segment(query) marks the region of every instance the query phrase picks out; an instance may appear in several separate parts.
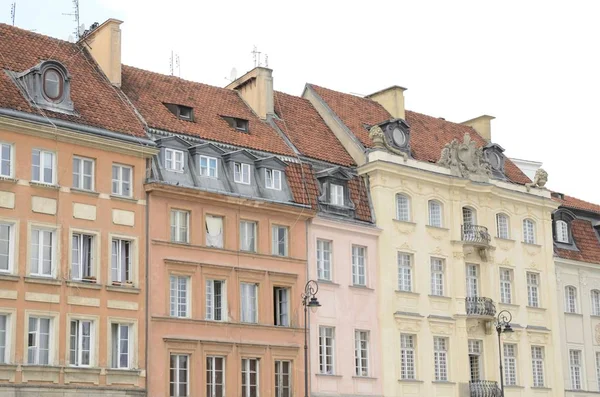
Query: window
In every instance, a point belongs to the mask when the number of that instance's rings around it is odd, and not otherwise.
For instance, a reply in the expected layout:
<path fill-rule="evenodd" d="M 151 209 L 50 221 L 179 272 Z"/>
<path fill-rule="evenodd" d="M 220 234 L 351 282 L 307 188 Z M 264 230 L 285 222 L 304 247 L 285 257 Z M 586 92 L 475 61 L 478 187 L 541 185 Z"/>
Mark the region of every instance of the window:
<path fill-rule="evenodd" d="M 365 377 L 369 376 L 369 332 L 365 331 L 355 330 L 355 376 Z"/>
<path fill-rule="evenodd" d="M 249 124 L 248 120 L 232 117 L 222 116 L 226 120 L 230 127 L 234 128 L 239 131 L 248 132 L 249 128 Z"/>
<path fill-rule="evenodd" d="M 527 219 L 523 220 L 523 242 L 530 244 L 534 244 L 536 243 L 535 234 L 535 226 L 534 222 L 530 219 Z"/>
<path fill-rule="evenodd" d="M 281 190 L 281 171 L 277 170 L 267 169 L 265 169 L 265 184 L 267 189 L 280 190 Z"/>
<path fill-rule="evenodd" d="M 248 221 L 240 221 L 240 250 L 245 251 L 256 252 L 256 222 Z"/>
<path fill-rule="evenodd" d="M 8 315 L 2 314 L 0 317 L 0 364 L 5 364 L 9 362 L 9 360 L 7 356 L 8 350 L 7 342 L 10 343 L 9 332 L 9 324 Z"/>
<path fill-rule="evenodd" d="M 55 256 L 55 231 L 40 229 L 32 229 L 31 232 L 32 243 L 31 250 L 31 274 L 37 276 L 52 277 L 54 272 Z"/>
<path fill-rule="evenodd" d="M 132 282 L 131 259 L 131 252 L 132 242 L 128 240 L 116 238 L 112 238 L 111 270 L 111 281 L 114 283 L 123 283 Z"/>
<path fill-rule="evenodd" d="M 600 291 L 598 290 L 592 290 L 591 292 L 592 306 L 592 315 L 600 316 Z"/>
<path fill-rule="evenodd" d="M 398 291 L 411 292 L 412 290 L 412 274 L 411 259 L 411 255 L 405 253 L 397 252 L 398 272 Z"/>
<path fill-rule="evenodd" d="M 497 233 L 497 238 L 507 239 L 510 237 L 509 230 L 509 223 L 508 216 L 504 214 L 500 213 L 496 215 Z"/>
<path fill-rule="evenodd" d="M 250 184 L 250 174 L 251 168 L 249 164 L 240 163 L 234 162 L 234 181 L 237 183 L 246 184 Z"/>
<path fill-rule="evenodd" d="M 32 152 L 32 181 L 40 183 L 51 184 L 55 184 L 54 159 L 55 154 L 51 152 L 43 150 L 35 149 Z"/>
<path fill-rule="evenodd" d="M 447 361 L 448 339 L 440 337 L 434 337 L 434 363 L 435 381 L 448 381 Z"/>
<path fill-rule="evenodd" d="M 80 157 L 73 157 L 73 188 L 91 191 L 95 190 L 94 189 L 94 160 Z"/>
<path fill-rule="evenodd" d="M 170 275 L 170 315 L 173 317 L 189 317 L 189 308 L 190 300 L 188 294 L 190 278 L 185 276 L 178 276 Z"/>
<path fill-rule="evenodd" d="M 62 97 L 63 89 L 63 80 L 62 76 L 56 69 L 52 68 L 47 68 L 43 74 L 43 93 L 49 100 L 54 101 L 58 101 Z"/>
<path fill-rule="evenodd" d="M 512 304 L 512 272 L 510 269 L 506 269 L 500 268 L 500 299 L 501 303 L 508 304 Z"/>
<path fill-rule="evenodd" d="M 28 342 L 28 356 L 27 363 L 37 365 L 48 365 L 50 362 L 50 335 L 51 319 L 49 318 L 29 317 Z"/>
<path fill-rule="evenodd" d="M 74 366 L 90 366 L 91 362 L 92 346 L 96 346 L 92 341 L 92 322 L 84 320 L 72 320 L 70 323 L 70 364 Z"/>
<path fill-rule="evenodd" d="M 292 373 L 291 369 L 292 363 L 289 361 L 275 360 L 275 397 L 292 397 L 292 389 L 291 385 Z"/>
<path fill-rule="evenodd" d="M 289 309 L 289 300 L 290 292 L 289 288 L 275 287 L 273 291 L 274 291 L 274 325 L 279 326 L 290 326 Z"/>
<path fill-rule="evenodd" d="M 14 225 L 7 223 L 0 223 L 0 272 L 12 272 L 14 259 Z"/>
<path fill-rule="evenodd" d="M 396 219 L 398 220 L 407 222 L 410 221 L 410 202 L 408 197 L 402 194 L 396 194 L 396 211 L 397 209 Z"/>
<path fill-rule="evenodd" d="M 182 354 L 170 354 L 170 397 L 185 397 L 189 396 L 189 370 L 188 366 L 189 362 L 189 356 Z"/>
<path fill-rule="evenodd" d="M 503 346 L 504 360 L 504 370 L 505 384 L 509 386 L 513 386 L 517 384 L 517 371 L 516 367 L 517 359 L 516 354 L 517 348 L 516 344 L 509 344 L 505 343 Z"/>
<path fill-rule="evenodd" d="M 283 226 L 273 225 L 272 228 L 272 254 L 282 256 L 288 256 L 288 227 Z"/>
<path fill-rule="evenodd" d="M 335 330 L 333 327 L 319 326 L 319 372 L 322 374 L 326 374 L 331 375 L 335 374 L 334 367 Z"/>
<path fill-rule="evenodd" d="M 540 346 L 531 346 L 532 364 L 533 387 L 544 387 L 545 384 L 544 379 L 544 348 Z"/>
<path fill-rule="evenodd" d="M 242 360 L 242 397 L 257 397 L 259 394 L 258 390 L 259 368 L 259 364 L 258 359 L 252 358 L 246 358 Z"/>
<path fill-rule="evenodd" d="M 128 166 L 118 165 L 112 165 L 112 194 L 127 197 L 131 197 L 132 193 L 131 185 L 132 183 L 132 168 Z"/>
<path fill-rule="evenodd" d="M 444 266 L 443 259 L 435 258 L 431 258 L 431 294 L 435 296 L 444 296 Z"/>
<path fill-rule="evenodd" d="M 482 355 L 482 340 L 474 340 L 470 339 L 468 342 L 469 362 L 470 370 L 470 380 L 475 382 L 481 380 L 482 374 L 482 367 L 481 363 Z"/>
<path fill-rule="evenodd" d="M 479 285 L 478 280 L 479 282 L 478 266 L 474 264 L 466 264 L 466 293 L 467 297 L 475 297 L 479 296 Z"/>
<path fill-rule="evenodd" d="M 566 221 L 561 220 L 557 220 L 555 224 L 556 238 L 558 242 L 565 243 L 569 243 L 568 225 Z"/>
<path fill-rule="evenodd" d="M 404 380 L 412 380 L 416 379 L 415 370 L 415 345 L 414 340 L 415 336 L 407 334 L 400 334 L 401 342 L 401 372 L 400 377 Z"/>
<path fill-rule="evenodd" d="M 206 280 L 206 320 L 223 321 L 227 320 L 226 314 L 227 312 L 226 303 L 226 296 L 225 281 L 219 280 Z"/>
<path fill-rule="evenodd" d="M 200 156 L 200 175 L 205 177 L 218 178 L 218 172 L 217 159 L 212 157 L 204 156 Z"/>
<path fill-rule="evenodd" d="M 12 145 L 7 143 L 0 143 L 0 177 L 12 178 L 13 174 L 13 168 L 12 155 L 13 157 L 12 149 Z"/>
<path fill-rule="evenodd" d="M 352 248 L 352 281 L 354 285 L 366 286 L 366 249 L 365 247 L 353 245 Z"/>
<path fill-rule="evenodd" d="M 572 286 L 568 286 L 566 287 L 565 288 L 565 312 L 570 313 L 576 313 L 577 311 L 577 295 L 576 288 Z"/>
<path fill-rule="evenodd" d="M 111 332 L 112 358 L 111 367 L 119 369 L 128 369 L 131 365 L 130 355 L 132 343 L 130 335 L 130 325 L 113 323 L 111 326 Z"/>
<path fill-rule="evenodd" d="M 223 219 L 223 217 L 208 215 L 206 215 L 205 224 L 206 222 L 206 245 L 210 247 L 220 248 L 224 247 Z"/>
<path fill-rule="evenodd" d="M 194 121 L 193 108 L 183 105 L 178 104 L 164 103 L 168 110 L 180 119 L 186 121 Z"/>
<path fill-rule="evenodd" d="M 539 307 L 539 274 L 535 273 L 527 272 L 527 282 L 528 302 L 528 306 L 533 307 Z"/>
<path fill-rule="evenodd" d="M 431 226 L 438 227 L 442 227 L 442 207 L 440 202 L 434 200 L 430 200 L 428 204 L 429 210 L 429 225 Z"/>
<path fill-rule="evenodd" d="M 330 186 L 330 203 L 333 205 L 340 206 L 344 206 L 344 188 L 343 186 L 331 183 Z"/>
<path fill-rule="evenodd" d="M 582 390 L 581 367 L 581 350 L 569 350 L 570 375 L 571 381 L 571 390 Z"/>
<path fill-rule="evenodd" d="M 165 168 L 168 170 L 178 172 L 183 172 L 184 168 L 184 152 L 180 150 L 171 149 L 166 147 L 165 152 Z"/>
<path fill-rule="evenodd" d="M 321 240 L 317 240 L 317 271 L 319 280 L 324 280 L 331 281 L 332 279 L 331 271 L 332 245 L 331 241 Z"/>
<path fill-rule="evenodd" d="M 94 236 L 92 235 L 81 233 L 72 233 L 72 239 L 71 278 L 75 280 L 90 279 L 94 274 Z"/>
<path fill-rule="evenodd" d="M 171 230 L 171 242 L 188 243 L 189 241 L 189 212 L 181 210 L 171 210 L 170 216 Z"/>
<path fill-rule="evenodd" d="M 596 352 L 596 374 L 598 387 L 600 390 L 600 352 Z"/>
<path fill-rule="evenodd" d="M 251 283 L 241 283 L 240 287 L 241 303 L 241 322 L 252 323 L 258 323 L 257 314 L 257 293 L 258 285 Z"/>
<path fill-rule="evenodd" d="M 207 356 L 206 361 L 206 382 L 207 386 L 206 397 L 225 397 L 225 358 L 218 356 Z"/>

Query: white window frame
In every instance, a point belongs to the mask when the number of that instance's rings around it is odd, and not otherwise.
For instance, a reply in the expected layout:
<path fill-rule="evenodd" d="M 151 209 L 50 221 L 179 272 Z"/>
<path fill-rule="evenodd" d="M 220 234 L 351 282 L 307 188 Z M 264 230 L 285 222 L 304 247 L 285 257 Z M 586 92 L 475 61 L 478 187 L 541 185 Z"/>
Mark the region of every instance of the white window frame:
<path fill-rule="evenodd" d="M 597 351 L 595 354 L 596 362 L 596 378 L 599 391 L 600 389 L 600 352 Z"/>
<path fill-rule="evenodd" d="M 242 358 L 241 364 L 242 382 L 241 386 L 242 392 L 242 397 L 248 397 L 259 396 L 260 381 L 260 360 L 257 358 Z M 256 384 L 251 384 L 251 374 L 252 372 L 250 366 L 251 362 L 255 362 Z M 245 394 L 244 391 L 244 386 L 245 388 Z"/>
<path fill-rule="evenodd" d="M 358 245 L 352 245 L 352 284 L 356 286 L 367 286 L 367 247 Z"/>
<path fill-rule="evenodd" d="M 565 287 L 565 312 L 568 313 L 578 313 L 577 302 L 577 289 L 573 286 L 570 285 Z"/>
<path fill-rule="evenodd" d="M 0 245 L 6 244 L 6 254 L 1 256 L 6 256 L 7 260 L 7 269 L 0 268 L 0 273 L 5 273 L 12 274 L 14 271 L 15 257 L 16 231 L 17 229 L 15 223 L 0 220 L 0 228 L 6 228 L 8 235 L 8 239 L 4 239 L 0 240 Z"/>
<path fill-rule="evenodd" d="M 205 177 L 214 178 L 218 178 L 218 159 L 214 157 L 207 156 L 201 155 L 199 158 L 199 164 L 200 176 Z M 207 165 L 203 166 L 202 163 L 204 159 Z M 210 164 L 213 163 L 214 167 Z M 214 172 L 214 175 L 210 175 Z"/>
<path fill-rule="evenodd" d="M 479 283 L 479 265 L 471 263 L 466 263 L 466 297 L 478 297 L 480 288 Z"/>
<path fill-rule="evenodd" d="M 249 282 L 240 282 L 240 322 L 245 323 L 258 323 L 258 299 L 259 287 L 257 283 Z"/>
<path fill-rule="evenodd" d="M 173 386 L 174 393 L 169 397 L 186 397 L 190 396 L 190 354 L 183 354 L 171 353 L 169 357 L 169 365 L 170 369 L 169 374 L 169 391 L 172 384 Z M 186 388 L 185 394 L 180 394 L 179 387 L 184 383 Z M 185 369 L 181 366 L 180 362 L 180 358 L 182 358 L 185 357 Z M 181 370 L 185 370 L 185 380 L 180 379 Z M 171 374 L 175 374 L 175 379 L 171 379 Z M 173 367 L 173 357 L 175 363 L 175 367 Z"/>
<path fill-rule="evenodd" d="M 319 326 L 319 373 L 327 375 L 335 375 L 335 328 L 327 326 Z"/>
<path fill-rule="evenodd" d="M 400 221 L 409 222 L 411 221 L 410 206 L 410 199 L 406 194 L 397 193 L 396 196 L 396 219 Z"/>
<path fill-rule="evenodd" d="M 85 277 L 96 277 L 96 240 L 97 236 L 96 234 L 88 233 L 81 231 L 75 231 L 71 233 L 71 262 L 70 271 L 72 280 L 81 280 Z M 83 251 L 84 239 L 90 237 L 90 254 L 88 259 L 89 272 L 89 276 L 84 276 L 84 263 L 85 259 Z M 78 240 L 77 252 L 75 252 L 74 240 L 76 236 Z"/>
<path fill-rule="evenodd" d="M 354 374 L 358 377 L 368 377 L 370 373 L 369 370 L 370 367 L 369 362 L 369 352 L 370 332 L 365 330 L 355 330 L 355 352 L 354 356 L 355 360 L 355 370 Z"/>
<path fill-rule="evenodd" d="M 206 357 L 206 378 L 207 392 L 206 397 L 226 397 L 226 357 L 222 356 L 216 356 L 210 355 Z M 221 378 L 221 383 L 217 383 L 217 373 L 222 371 Z M 220 361 L 221 368 L 219 371 L 216 367 L 218 361 Z M 221 386 L 221 393 L 217 394 L 217 386 Z"/>
<path fill-rule="evenodd" d="M 317 276 L 319 280 L 332 281 L 332 249 L 333 245 L 332 241 L 328 240 L 321 239 L 317 239 L 316 247 L 317 261 Z"/>
<path fill-rule="evenodd" d="M 275 295 L 274 299 L 275 303 L 274 313 L 275 317 L 274 325 L 282 327 L 289 327 L 290 323 L 291 291 L 289 287 L 284 287 L 276 286 L 273 291 Z"/>
<path fill-rule="evenodd" d="M 544 346 L 531 346 L 532 364 L 533 387 L 545 387 L 545 379 L 544 356 Z"/>
<path fill-rule="evenodd" d="M 505 385 L 508 386 L 516 386 L 518 381 L 517 358 L 518 353 L 516 344 L 508 343 L 504 343 L 503 346 L 504 371 Z"/>
<path fill-rule="evenodd" d="M 582 350 L 570 349 L 569 352 L 569 362 L 570 374 L 571 390 L 582 390 L 583 385 L 582 368 Z"/>
<path fill-rule="evenodd" d="M 428 225 L 434 227 L 439 227 L 439 228 L 443 227 L 443 212 L 442 203 L 436 200 L 429 200 L 428 205 L 428 218 L 429 220 Z"/>
<path fill-rule="evenodd" d="M 237 162 L 234 162 L 233 166 L 234 168 L 234 182 L 236 183 L 250 185 L 251 183 L 251 167 L 249 164 Z"/>
<path fill-rule="evenodd" d="M 73 156 L 73 188 L 81 190 L 90 191 L 95 191 L 95 159 L 87 158 L 79 156 Z M 85 174 L 85 164 L 90 162 L 91 166 L 91 174 Z M 90 178 L 90 187 L 88 188 L 85 187 L 85 180 L 86 176 Z M 75 165 L 75 161 L 79 161 L 79 165 L 77 168 Z M 75 182 L 75 181 L 77 181 L 77 186 Z"/>
<path fill-rule="evenodd" d="M 496 216 L 497 233 L 497 237 L 503 239 L 509 239 L 510 237 L 510 223 L 508 215 L 507 215 L 503 213 L 497 213 Z"/>
<path fill-rule="evenodd" d="M 289 256 L 289 227 L 281 225 L 272 225 L 271 231 L 272 233 L 272 255 L 281 256 Z M 283 242 L 280 238 L 280 234 L 283 230 Z M 283 247 L 279 244 L 283 243 Z M 281 248 L 283 248 L 283 253 L 281 249 Z"/>
<path fill-rule="evenodd" d="M 330 204 L 343 207 L 344 205 L 344 186 L 338 184 L 330 183 Z"/>
<path fill-rule="evenodd" d="M 539 293 L 540 281 L 540 274 L 533 272 L 526 272 L 527 283 L 528 303 L 528 307 L 540 307 L 540 297 Z"/>
<path fill-rule="evenodd" d="M 191 317 L 191 278 L 188 276 L 175 274 L 171 274 L 169 278 L 170 304 L 170 308 L 169 312 L 171 317 L 182 318 L 187 318 Z"/>
<path fill-rule="evenodd" d="M 177 172 L 181 173 L 184 172 L 184 162 L 185 156 L 183 151 L 175 149 L 169 148 L 165 148 L 165 159 L 164 163 L 165 169 L 173 172 Z M 178 154 L 180 157 L 178 160 Z"/>
<path fill-rule="evenodd" d="M 257 222 L 253 221 L 245 220 L 240 220 L 240 250 L 248 252 L 257 252 L 257 232 L 258 226 Z M 251 237 L 247 232 L 251 231 Z"/>
<path fill-rule="evenodd" d="M 10 143 L 0 141 L 0 178 L 14 178 L 14 153 L 15 153 L 14 149 L 14 145 Z M 8 174 L 2 172 L 2 163 L 8 163 Z M 8 146 L 8 159 L 4 158 L 4 149 Z"/>
<path fill-rule="evenodd" d="M 412 292 L 412 255 L 407 253 L 401 252 L 397 252 L 398 278 L 398 291 L 407 292 Z"/>
<path fill-rule="evenodd" d="M 500 303 L 507 304 L 512 304 L 513 298 L 513 270 L 505 268 L 499 268 L 500 290 Z"/>
<path fill-rule="evenodd" d="M 275 393 L 274 397 L 291 397 L 293 388 L 292 381 L 293 380 L 292 361 L 288 360 L 275 360 Z M 283 379 L 286 375 L 288 379 L 287 386 L 285 386 Z M 284 368 L 287 364 L 287 371 L 284 371 Z"/>
<path fill-rule="evenodd" d="M 123 284 L 129 282 L 134 283 L 134 260 L 136 241 L 128 238 L 112 236 L 110 240 L 111 259 L 110 278 L 111 282 L 115 282 Z M 129 256 L 125 258 L 128 263 L 122 264 L 123 258 L 121 254 L 125 243 L 129 243 Z M 129 279 L 122 279 L 124 270 L 125 275 L 129 274 Z M 117 242 L 117 253 L 114 252 L 114 243 Z M 113 273 L 116 269 L 117 279 L 114 280 Z M 122 269 L 125 264 L 126 268 Z M 116 257 L 116 263 L 114 262 Z"/>
<path fill-rule="evenodd" d="M 570 243 L 569 238 L 568 223 L 563 220 L 557 220 L 555 224 L 556 240 L 561 243 Z"/>
<path fill-rule="evenodd" d="M 448 381 L 448 338 L 435 336 L 433 339 L 434 351 L 434 375 L 435 381 Z"/>
<path fill-rule="evenodd" d="M 111 354 L 110 368 L 117 369 L 131 369 L 133 366 L 133 358 L 135 345 L 133 340 L 134 334 L 134 324 L 122 322 L 109 321 L 109 330 L 111 337 L 111 343 L 109 347 Z M 126 352 L 122 350 L 123 345 L 121 342 L 125 340 L 122 337 L 122 331 L 124 327 L 127 327 L 127 350 Z M 127 366 L 122 366 L 121 359 L 124 354 L 127 358 Z M 113 333 L 113 327 L 117 326 L 117 336 L 116 341 Z M 115 349 L 116 351 L 116 357 L 114 357 Z M 116 350 L 114 347 L 116 343 Z"/>
<path fill-rule="evenodd" d="M 205 316 L 206 320 L 217 321 L 228 321 L 227 297 L 226 280 L 208 279 L 206 281 L 206 311 Z M 220 306 L 218 316 L 217 315 L 215 287 L 216 283 L 219 283 L 220 287 Z"/>
<path fill-rule="evenodd" d="M 278 190 L 282 190 L 282 178 L 281 171 L 272 169 L 265 168 L 265 186 L 267 189 Z"/>
<path fill-rule="evenodd" d="M 31 180 L 37 183 L 51 185 L 56 185 L 56 155 L 54 152 L 42 149 L 33 148 L 32 153 L 32 157 Z M 51 176 L 51 181 L 46 181 L 44 175 L 44 169 L 48 169 L 46 154 L 51 156 L 50 162 Z M 37 166 L 33 160 L 33 153 L 38 151 L 39 157 L 39 163 Z M 34 178 L 34 171 L 33 171 L 35 167 L 39 168 L 39 178 L 37 179 Z"/>
<path fill-rule="evenodd" d="M 133 167 L 126 165 L 118 164 L 114 163 L 112 166 L 112 172 L 111 176 L 112 178 L 111 191 L 113 195 L 125 197 L 133 197 Z M 124 180 L 124 170 L 129 170 L 129 180 L 127 181 Z M 127 186 L 130 192 L 125 193 L 126 189 L 123 187 Z M 117 170 L 117 175 L 115 180 L 114 173 L 115 170 Z"/>
<path fill-rule="evenodd" d="M 590 294 L 592 302 L 592 315 L 596 316 L 600 316 L 600 290 L 596 289 L 592 290 Z"/>
<path fill-rule="evenodd" d="M 445 296 L 445 262 L 443 258 L 430 257 L 431 283 L 431 296 Z"/>
<path fill-rule="evenodd" d="M 53 361 L 53 349 L 51 344 L 53 343 L 53 335 L 54 317 L 32 315 L 26 316 L 27 326 L 27 340 L 26 344 L 27 358 L 27 364 L 38 365 L 51 365 Z M 48 352 L 48 363 L 40 363 L 41 329 L 41 320 L 48 320 L 48 332 L 47 336 Z M 34 332 L 31 329 L 31 320 L 34 320 L 36 324 Z M 33 362 L 31 362 L 29 355 L 29 351 L 33 351 Z M 34 344 L 31 346 L 32 338 Z"/>
<path fill-rule="evenodd" d="M 482 356 L 483 344 L 481 340 L 475 339 L 469 339 L 468 342 L 469 366 L 469 376 L 471 381 L 479 381 L 483 376 L 483 361 Z M 476 368 L 477 372 L 475 373 L 473 366 L 471 364 L 471 359 L 476 360 Z"/>
<path fill-rule="evenodd" d="M 0 356 L 0 364 L 7 364 L 11 362 L 10 358 L 11 356 L 12 348 L 14 347 L 12 339 L 12 317 L 15 313 L 0 312 L 0 319 L 4 317 L 4 329 L 0 328 L 0 352 L 4 352 Z M 0 321 L 1 326 L 2 321 Z"/>
<path fill-rule="evenodd" d="M 527 244 L 536 244 L 536 233 L 535 222 L 531 219 L 528 218 L 523 220 L 523 242 Z"/>
<path fill-rule="evenodd" d="M 95 335 L 95 324 L 93 320 L 76 318 L 72 318 L 68 321 L 69 329 L 68 327 L 69 337 L 69 365 L 75 367 L 89 367 L 94 366 L 94 352 L 96 344 Z M 84 336 L 85 338 L 83 323 L 89 323 L 89 335 L 87 335 L 89 342 L 88 352 L 89 356 L 87 364 L 82 364 L 84 351 L 83 344 Z M 76 334 L 74 336 L 72 332 L 73 323 L 76 323 Z M 71 353 L 75 351 L 75 361 L 73 363 Z M 76 337 L 74 342 L 72 338 Z"/>
<path fill-rule="evenodd" d="M 416 336 L 413 334 L 400 334 L 400 346 L 401 350 L 400 355 L 400 380 L 416 380 L 416 365 L 415 342 Z"/>
<path fill-rule="evenodd" d="M 190 211 L 177 209 L 171 209 L 170 214 L 170 236 L 171 242 L 182 243 L 189 244 L 189 237 Z"/>
<path fill-rule="evenodd" d="M 58 252 L 57 247 L 58 241 L 57 236 L 58 234 L 56 229 L 51 229 L 44 227 L 35 225 L 31 227 L 30 264 L 30 275 L 41 277 L 56 278 L 57 259 L 56 257 Z M 44 260 L 43 249 L 39 249 L 45 244 L 46 233 L 50 233 L 51 247 L 50 254 L 51 252 L 50 265 L 50 272 L 44 272 L 43 265 Z M 33 235 L 37 232 L 38 234 L 38 251 L 37 255 L 34 255 L 33 240 Z M 37 259 L 37 269 L 34 273 L 33 266 L 33 262 Z"/>

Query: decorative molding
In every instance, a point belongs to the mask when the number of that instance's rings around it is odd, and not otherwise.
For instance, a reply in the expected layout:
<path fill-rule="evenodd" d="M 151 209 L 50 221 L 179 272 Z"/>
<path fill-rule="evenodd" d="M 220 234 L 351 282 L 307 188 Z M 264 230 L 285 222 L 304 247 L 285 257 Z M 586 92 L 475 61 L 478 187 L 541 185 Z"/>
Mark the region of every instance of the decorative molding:
<path fill-rule="evenodd" d="M 486 182 L 492 176 L 491 165 L 484 155 L 483 148 L 477 148 L 476 143 L 472 141 L 469 133 L 465 133 L 463 137 L 463 142 L 460 144 L 458 140 L 454 139 L 449 143 L 445 145 L 441 152 L 440 158 L 437 164 L 450 169 L 452 175 L 464 178 L 470 178 L 477 181 Z"/>
<path fill-rule="evenodd" d="M 531 187 L 535 187 L 541 189 L 545 189 L 545 185 L 547 182 L 548 178 L 548 174 L 544 169 L 540 168 L 536 171 L 533 182 L 525 184 L 525 186 L 528 192 L 531 190 Z"/>

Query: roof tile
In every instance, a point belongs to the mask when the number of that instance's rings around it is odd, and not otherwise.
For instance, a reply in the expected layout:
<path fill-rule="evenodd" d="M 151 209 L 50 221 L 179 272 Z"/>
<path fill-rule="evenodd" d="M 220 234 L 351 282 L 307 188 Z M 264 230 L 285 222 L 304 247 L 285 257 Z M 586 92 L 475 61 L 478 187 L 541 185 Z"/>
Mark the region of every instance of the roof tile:
<path fill-rule="evenodd" d="M 571 222 L 572 235 L 579 251 L 556 248 L 555 249 L 556 254 L 561 258 L 591 263 L 595 263 L 600 264 L 600 243 L 597 234 L 590 221 L 580 219 L 576 219 Z"/>

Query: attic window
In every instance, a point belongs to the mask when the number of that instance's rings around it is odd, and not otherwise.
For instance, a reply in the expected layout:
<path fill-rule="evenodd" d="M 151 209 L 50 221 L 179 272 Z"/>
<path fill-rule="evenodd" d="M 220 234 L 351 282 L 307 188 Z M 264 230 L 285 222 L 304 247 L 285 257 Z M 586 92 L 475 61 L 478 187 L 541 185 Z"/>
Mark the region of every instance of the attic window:
<path fill-rule="evenodd" d="M 164 105 L 177 117 L 180 119 L 187 121 L 194 121 L 193 113 L 193 109 L 194 108 L 183 105 L 165 103 Z"/>
<path fill-rule="evenodd" d="M 43 75 L 43 91 L 45 96 L 52 101 L 57 101 L 62 98 L 64 80 L 58 70 L 54 68 L 47 68 Z"/>
<path fill-rule="evenodd" d="M 236 129 L 237 130 L 245 132 L 248 132 L 249 128 L 249 124 L 248 120 L 246 120 L 238 118 L 233 117 L 223 116 L 223 117 L 231 127 Z"/>

